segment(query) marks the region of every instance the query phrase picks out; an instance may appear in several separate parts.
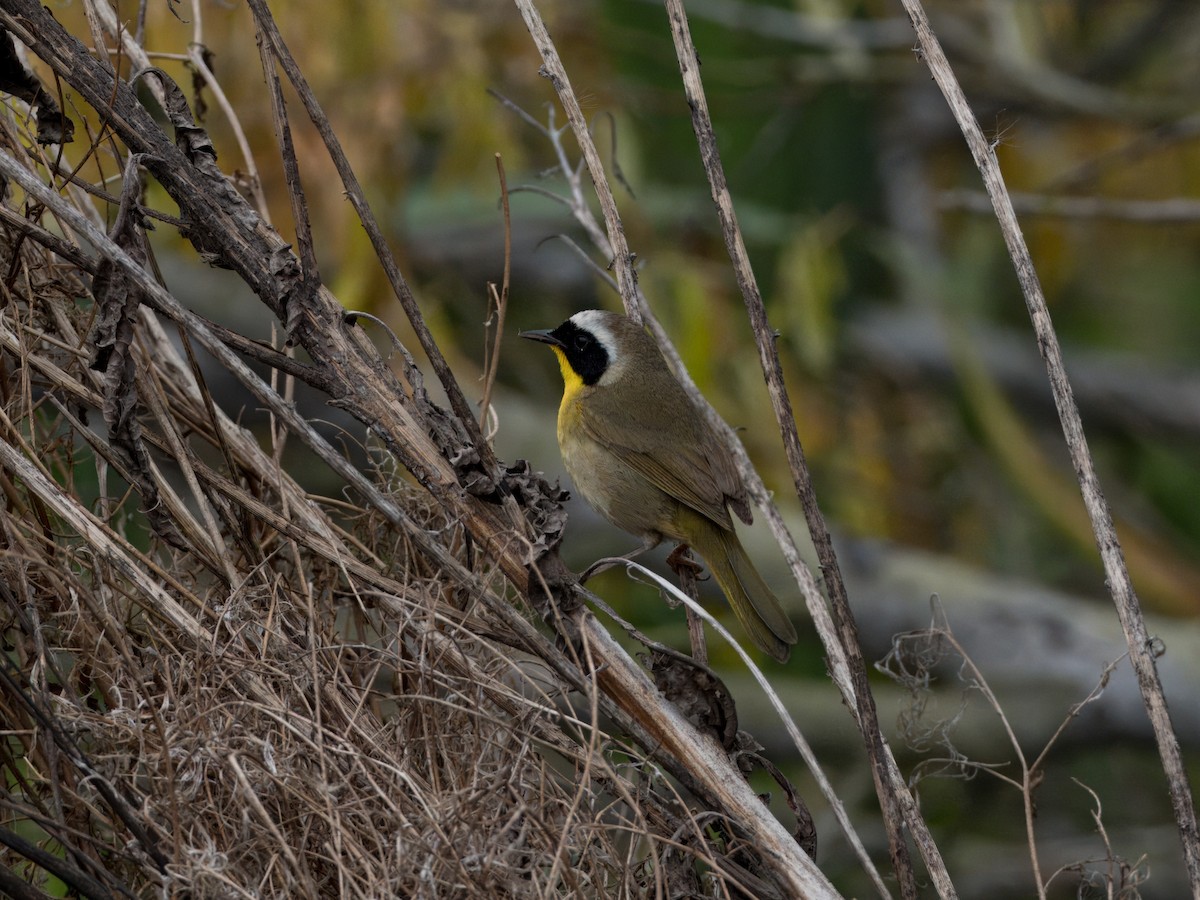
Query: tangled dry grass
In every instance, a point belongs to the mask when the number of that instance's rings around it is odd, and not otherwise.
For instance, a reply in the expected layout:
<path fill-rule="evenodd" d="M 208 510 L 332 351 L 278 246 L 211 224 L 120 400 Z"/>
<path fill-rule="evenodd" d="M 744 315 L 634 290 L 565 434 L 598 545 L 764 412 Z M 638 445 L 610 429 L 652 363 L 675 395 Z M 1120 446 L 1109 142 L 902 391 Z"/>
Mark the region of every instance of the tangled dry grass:
<path fill-rule="evenodd" d="M 134 325 L 131 346 L 139 392 L 148 399 L 141 423 L 161 506 L 151 518 L 104 426 L 104 375 L 93 368 L 89 344 L 96 310 L 87 275 L 9 228 L 0 247 L 7 279 L 0 333 L 3 349 L 4 550 L 0 560 L 6 651 L 3 699 L 6 826 L 51 849 L 60 864 L 112 890 L 187 889 L 195 895 L 539 895 L 549 882 L 611 884 L 638 841 L 617 840 L 621 814 L 575 774 L 589 754 L 573 738 L 555 686 L 543 691 L 503 646 L 485 637 L 504 628 L 464 601 L 495 576 L 482 561 L 469 567 L 462 529 L 400 477 L 387 478 L 392 499 L 478 582 L 461 583 L 355 498 L 310 498 L 257 444 L 216 412 L 216 403 L 148 312 Z M 565 849 L 573 862 L 551 872 Z M 8 151 L 24 136 L 8 131 Z"/>

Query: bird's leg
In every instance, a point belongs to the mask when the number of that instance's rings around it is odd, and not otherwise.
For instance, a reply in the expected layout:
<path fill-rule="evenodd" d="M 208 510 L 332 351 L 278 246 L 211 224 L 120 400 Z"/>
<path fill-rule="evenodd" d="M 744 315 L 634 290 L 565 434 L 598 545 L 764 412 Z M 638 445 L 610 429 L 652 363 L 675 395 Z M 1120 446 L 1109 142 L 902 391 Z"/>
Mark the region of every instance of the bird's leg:
<path fill-rule="evenodd" d="M 704 568 L 691 556 L 689 545 L 681 543 L 669 555 L 666 561 L 679 579 L 680 587 L 687 595 L 698 602 L 697 574 Z M 702 665 L 707 665 L 708 661 L 707 647 L 703 627 L 703 620 L 693 610 L 691 606 L 686 606 L 686 614 L 693 659 Z"/>
<path fill-rule="evenodd" d="M 631 560 L 643 553 L 653 549 L 662 541 L 662 536 L 654 532 L 643 536 L 643 544 L 632 551 L 617 557 L 609 557 L 598 561 L 587 568 L 578 578 L 581 585 L 594 576 L 619 564 L 624 560 Z"/>

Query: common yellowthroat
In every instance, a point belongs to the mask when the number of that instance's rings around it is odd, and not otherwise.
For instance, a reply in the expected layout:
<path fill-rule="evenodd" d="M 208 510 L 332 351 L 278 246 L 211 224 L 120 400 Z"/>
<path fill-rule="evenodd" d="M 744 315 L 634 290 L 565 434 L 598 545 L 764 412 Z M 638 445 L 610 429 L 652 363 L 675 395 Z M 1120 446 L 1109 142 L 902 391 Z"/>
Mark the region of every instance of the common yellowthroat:
<path fill-rule="evenodd" d="M 611 523 L 641 538 L 647 550 L 667 538 L 688 544 L 705 560 L 745 630 L 759 647 L 781 662 L 786 660 L 798 634 L 777 600 L 749 560 L 735 532 L 730 508 L 747 524 L 753 520 L 748 498 L 729 450 L 691 402 L 645 329 L 625 316 L 607 311 L 580 311 L 554 329 L 521 332 L 519 336 L 548 344 L 556 352 L 565 385 L 558 416 L 557 434 L 564 465 L 582 496 Z"/>

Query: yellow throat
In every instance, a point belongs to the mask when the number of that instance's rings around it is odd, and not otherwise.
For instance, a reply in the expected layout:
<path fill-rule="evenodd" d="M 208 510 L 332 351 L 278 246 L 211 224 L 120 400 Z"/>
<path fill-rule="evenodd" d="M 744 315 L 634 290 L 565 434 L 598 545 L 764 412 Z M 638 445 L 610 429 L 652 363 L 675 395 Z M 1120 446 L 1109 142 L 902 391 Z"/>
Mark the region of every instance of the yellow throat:
<path fill-rule="evenodd" d="M 581 377 L 570 364 L 561 348 L 552 346 L 559 363 L 564 385 L 564 389 L 557 417 L 557 428 L 560 447 L 563 443 L 564 431 L 569 420 L 573 401 L 585 385 Z"/>
<path fill-rule="evenodd" d="M 551 347 L 557 357 L 564 383 L 564 391 L 560 408 L 560 416 L 562 411 L 584 386 L 582 378 L 572 367 L 562 349 L 556 346 Z"/>

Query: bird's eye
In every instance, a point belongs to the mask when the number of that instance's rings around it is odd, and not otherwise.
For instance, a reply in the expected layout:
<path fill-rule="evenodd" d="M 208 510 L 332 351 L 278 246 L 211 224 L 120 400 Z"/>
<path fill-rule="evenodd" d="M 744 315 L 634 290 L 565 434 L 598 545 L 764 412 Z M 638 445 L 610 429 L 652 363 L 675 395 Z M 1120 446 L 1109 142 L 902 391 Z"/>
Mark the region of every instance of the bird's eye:
<path fill-rule="evenodd" d="M 592 340 L 591 336 L 587 334 L 580 334 L 576 336 L 575 343 L 576 348 L 580 350 L 584 350 L 591 344 Z"/>

